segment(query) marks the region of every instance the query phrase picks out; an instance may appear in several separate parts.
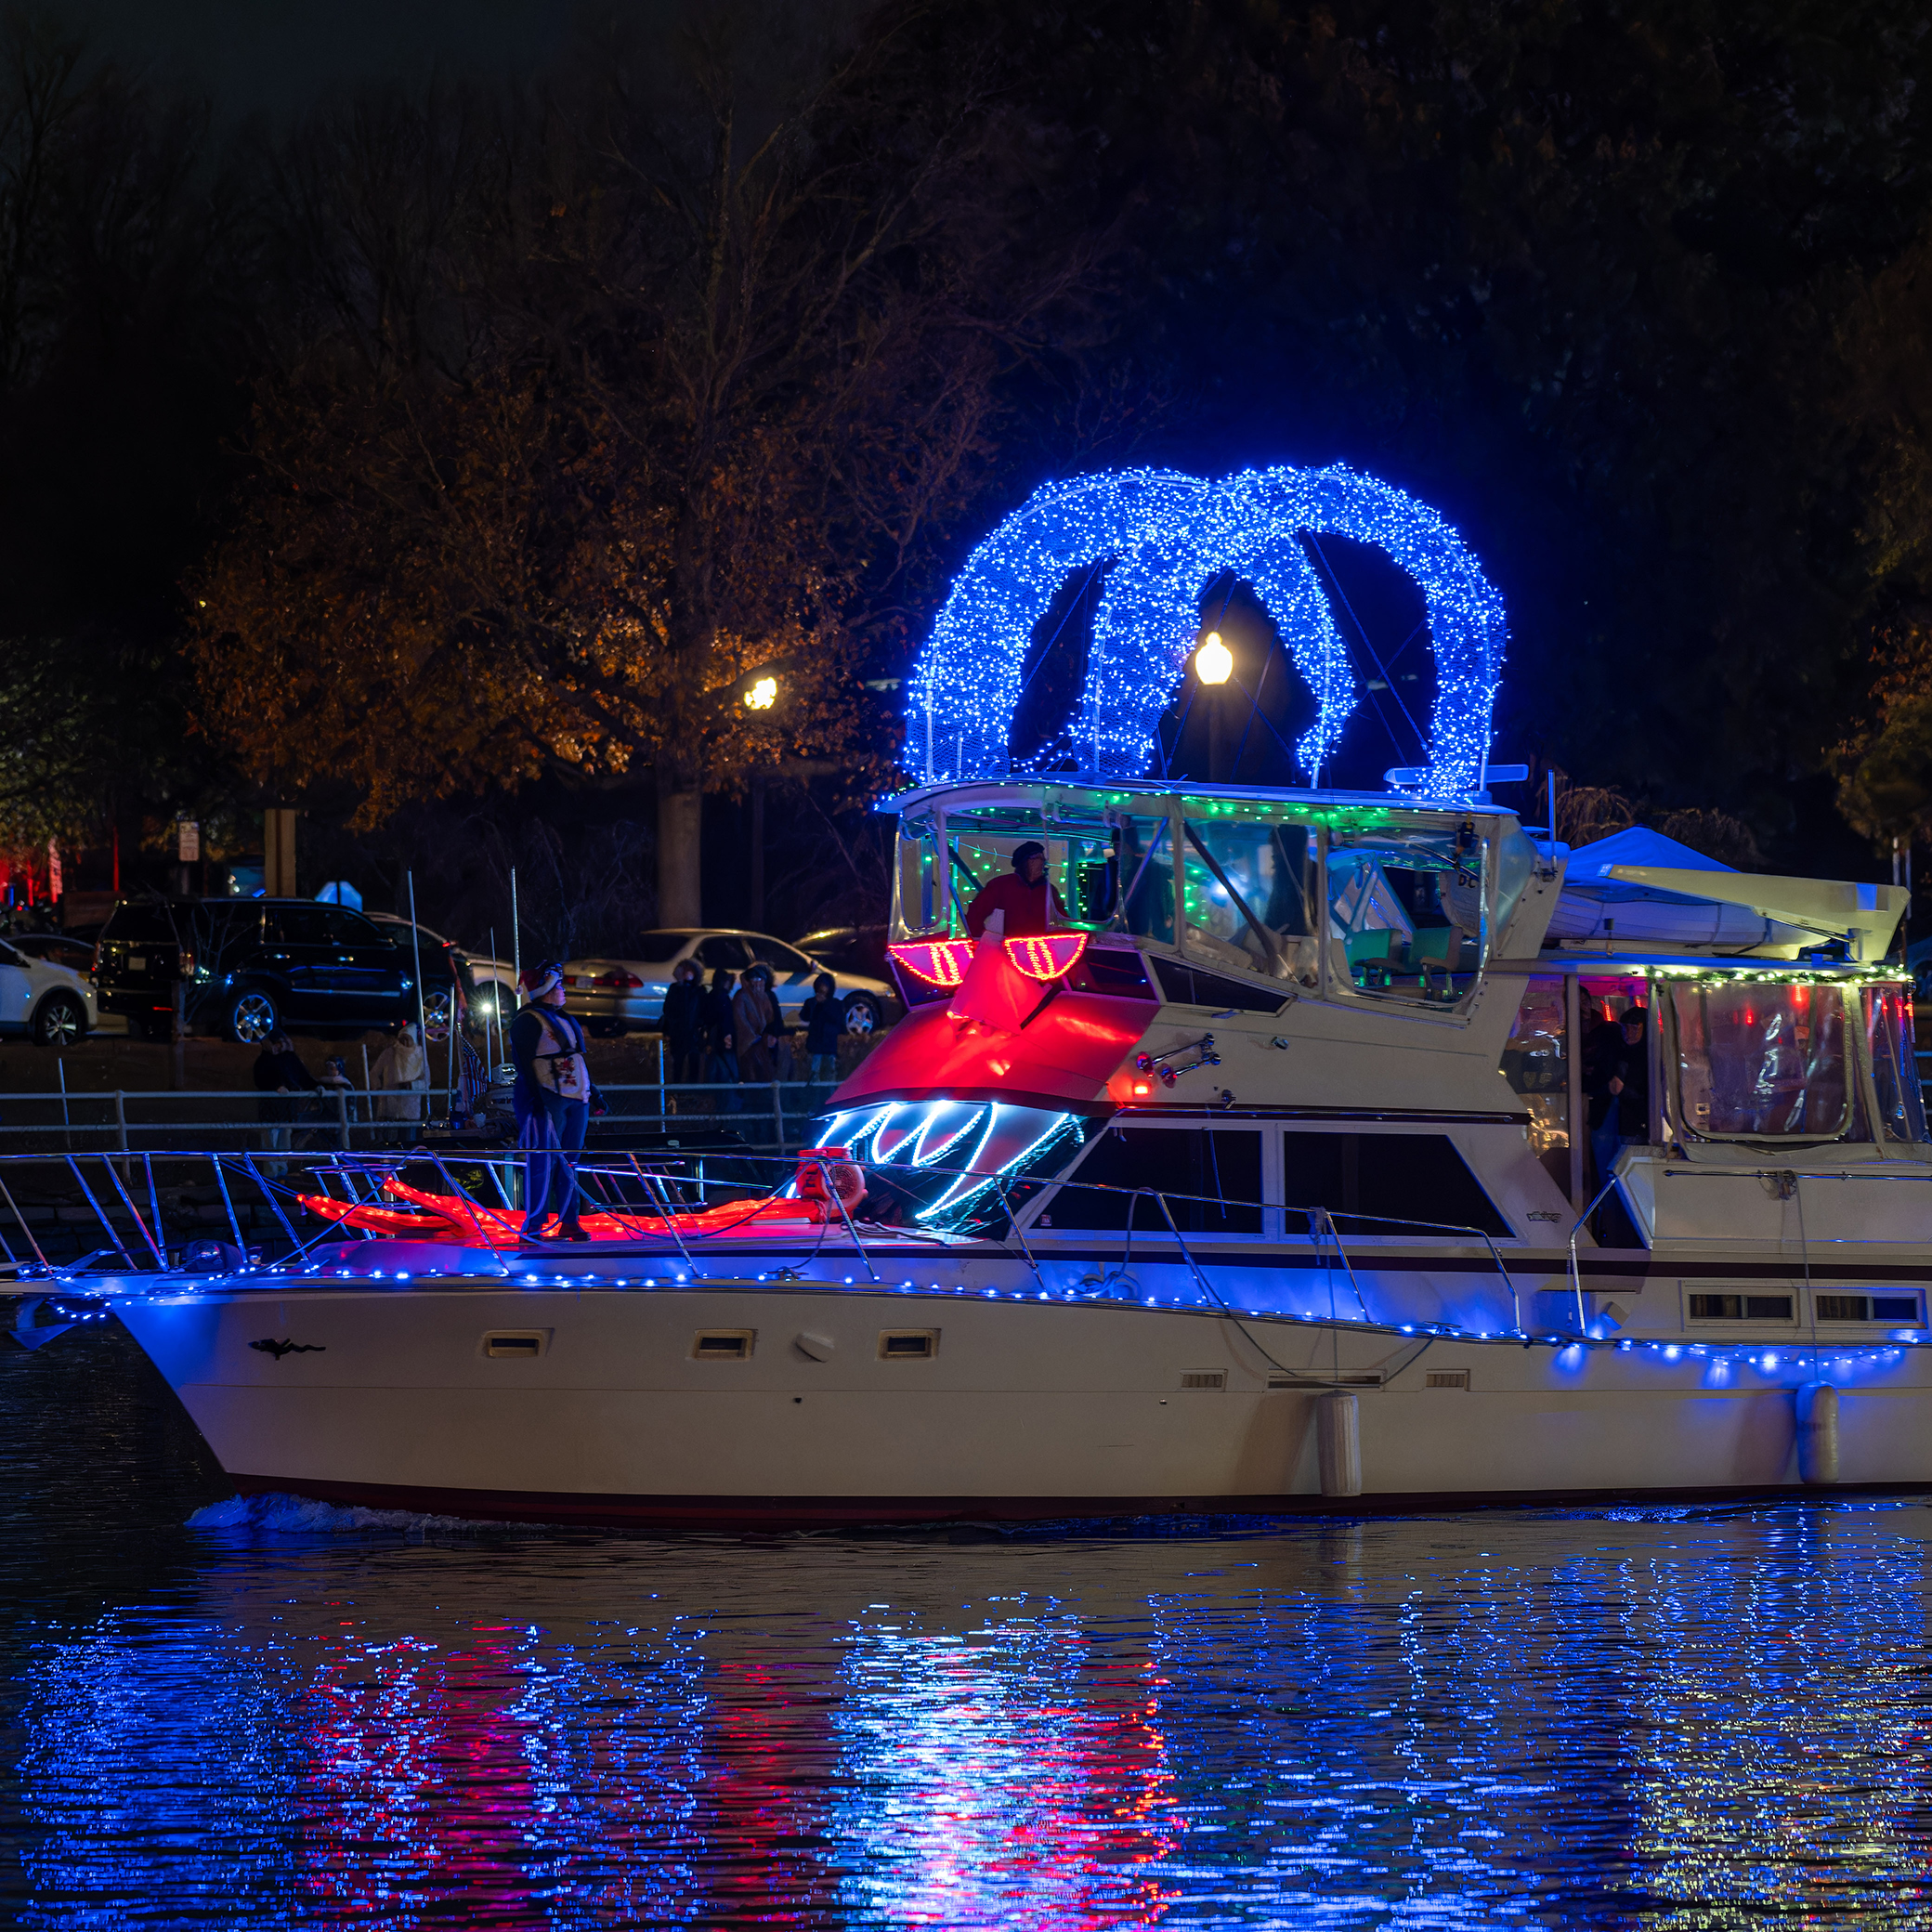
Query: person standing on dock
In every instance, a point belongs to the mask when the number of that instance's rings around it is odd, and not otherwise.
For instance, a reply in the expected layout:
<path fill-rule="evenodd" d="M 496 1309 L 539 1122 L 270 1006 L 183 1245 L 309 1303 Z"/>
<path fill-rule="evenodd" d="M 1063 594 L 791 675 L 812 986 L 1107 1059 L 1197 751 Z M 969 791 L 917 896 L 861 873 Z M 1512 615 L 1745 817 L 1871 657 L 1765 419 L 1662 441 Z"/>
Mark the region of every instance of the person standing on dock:
<path fill-rule="evenodd" d="M 705 991 L 700 969 L 695 959 L 679 960 L 659 1015 L 672 1084 L 697 1084 L 703 1079 L 705 1056 L 704 1025 Z"/>
<path fill-rule="evenodd" d="M 702 1010 L 706 1057 L 704 1077 L 707 1082 L 735 1084 L 739 1079 L 733 1019 L 733 974 L 729 967 L 720 966 L 714 972 L 711 983 L 704 994 Z"/>
<path fill-rule="evenodd" d="M 809 1058 L 809 1078 L 814 1084 L 836 1085 L 838 1047 L 845 1029 L 844 1012 L 837 999 L 836 980 L 830 973 L 820 973 L 814 981 L 814 999 L 802 1007 L 800 1016 L 805 1026 L 804 1051 Z"/>
<path fill-rule="evenodd" d="M 379 1054 L 370 1073 L 372 1087 L 382 1091 L 372 1106 L 376 1118 L 385 1123 L 378 1138 L 393 1143 L 409 1143 L 419 1138 L 424 1121 L 424 1097 L 430 1087 L 427 1056 L 414 1022 L 405 1023 Z"/>
<path fill-rule="evenodd" d="M 1046 848 L 1036 841 L 1020 843 L 1012 855 L 1012 873 L 982 888 L 966 910 L 967 935 L 976 940 L 987 931 L 996 916 L 1002 922 L 992 930 L 1007 937 L 1040 935 L 1051 930 L 1055 920 L 1065 922 L 1067 910 L 1058 893 L 1046 877 Z"/>
<path fill-rule="evenodd" d="M 777 1006 L 770 994 L 761 967 L 747 968 L 740 977 L 740 988 L 732 1002 L 732 1030 L 738 1041 L 738 1054 L 741 1081 L 764 1085 L 774 1078 L 772 1050 L 777 1028 Z"/>
<path fill-rule="evenodd" d="M 566 1012 L 563 968 L 554 963 L 530 967 L 520 978 L 524 1002 L 508 1032 L 516 1074 L 513 1096 L 520 1146 L 527 1150 L 524 1239 L 542 1239 L 544 1221 L 553 1210 L 559 1221 L 555 1237 L 577 1242 L 590 1238 L 581 1222 L 580 1193 L 572 1156 L 584 1146 L 593 1096 L 581 1024 Z"/>
<path fill-rule="evenodd" d="M 295 1052 L 288 1036 L 279 1030 L 272 1033 L 254 1066 L 254 1083 L 260 1096 L 258 1113 L 266 1127 L 265 1144 L 272 1154 L 290 1150 L 294 1124 L 300 1109 L 300 1096 L 315 1090 L 320 1083 Z M 285 1161 L 264 1161 L 262 1171 L 271 1177 L 286 1174 Z"/>

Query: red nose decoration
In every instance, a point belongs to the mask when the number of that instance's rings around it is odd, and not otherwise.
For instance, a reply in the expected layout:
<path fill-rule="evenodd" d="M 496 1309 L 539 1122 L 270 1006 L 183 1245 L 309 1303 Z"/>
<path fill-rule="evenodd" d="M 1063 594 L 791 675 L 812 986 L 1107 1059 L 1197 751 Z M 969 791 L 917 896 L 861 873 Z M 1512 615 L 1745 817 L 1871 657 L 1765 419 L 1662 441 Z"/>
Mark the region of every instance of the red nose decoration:
<path fill-rule="evenodd" d="M 947 989 L 960 986 L 973 956 L 974 943 L 969 939 L 948 939 L 945 940 L 894 943 L 888 947 L 890 954 L 905 969 L 925 984 Z"/>
<path fill-rule="evenodd" d="M 1064 978 L 1083 955 L 1090 935 L 1083 932 L 1005 938 L 1004 947 L 1013 966 L 1028 978 L 1043 984 Z"/>

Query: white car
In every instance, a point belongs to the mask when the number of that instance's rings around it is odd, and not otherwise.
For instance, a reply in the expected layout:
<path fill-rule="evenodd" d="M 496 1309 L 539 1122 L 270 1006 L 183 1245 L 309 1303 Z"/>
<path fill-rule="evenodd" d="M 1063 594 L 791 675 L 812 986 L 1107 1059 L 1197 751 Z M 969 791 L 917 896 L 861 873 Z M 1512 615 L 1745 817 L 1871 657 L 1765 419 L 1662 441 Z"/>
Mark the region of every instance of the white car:
<path fill-rule="evenodd" d="M 508 1025 L 518 1010 L 519 999 L 515 965 L 510 961 L 466 955 L 476 987 L 471 1012 L 474 1023 Z"/>
<path fill-rule="evenodd" d="M 92 981 L 67 967 L 33 956 L 0 939 L 0 1036 L 30 1036 L 36 1044 L 64 1047 L 75 1045 L 97 1027 L 99 1020 Z"/>

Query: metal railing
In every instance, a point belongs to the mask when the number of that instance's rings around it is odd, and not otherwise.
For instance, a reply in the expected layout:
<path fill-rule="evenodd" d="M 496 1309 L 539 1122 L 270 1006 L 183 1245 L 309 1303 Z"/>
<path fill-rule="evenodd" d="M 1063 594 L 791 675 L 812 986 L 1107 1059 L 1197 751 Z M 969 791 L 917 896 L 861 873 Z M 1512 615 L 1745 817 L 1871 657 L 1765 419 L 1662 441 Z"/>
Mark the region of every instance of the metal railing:
<path fill-rule="evenodd" d="M 528 1156 L 510 1152 L 414 1148 L 388 1153 L 145 1149 L 0 1155 L 0 1254 L 18 1275 L 45 1270 L 70 1282 L 93 1271 L 142 1274 L 169 1270 L 227 1273 L 249 1262 L 300 1268 L 329 1243 L 409 1234 L 408 1218 L 420 1212 L 424 1240 L 522 1256 L 533 1250 L 518 1238 Z M 1240 1324 L 1271 1316 L 1322 1320 L 1311 1311 L 1234 1304 L 1208 1270 L 1228 1265 L 1214 1250 L 1225 1237 L 1186 1234 L 1175 1210 L 1238 1208 L 1307 1217 L 1306 1237 L 1280 1234 L 1269 1247 L 1307 1244 L 1309 1264 L 1328 1276 L 1328 1322 L 1414 1335 L 1465 1333 L 1454 1324 L 1417 1322 L 1372 1310 L 1328 1210 L 1070 1179 L 1066 1185 L 1127 1200 L 1124 1221 L 1115 1229 L 1051 1231 L 1086 1244 L 1119 1238 L 1122 1256 L 1093 1292 L 1051 1284 L 1045 1267 L 1081 1264 L 1027 1241 L 1025 1208 L 1058 1185 L 1058 1177 L 1014 1179 L 938 1165 L 920 1170 L 936 1181 L 991 1178 L 1003 1205 L 1002 1218 L 973 1237 L 1011 1253 L 1011 1237 L 1041 1292 L 1056 1299 L 1142 1299 L 1130 1274 L 1138 1237 L 1148 1248 L 1142 1266 L 1184 1267 L 1207 1307 Z M 628 1252 L 655 1251 L 692 1282 L 707 1279 L 707 1266 L 733 1267 L 730 1238 L 802 1172 L 800 1156 L 738 1149 L 692 1155 L 669 1150 L 617 1155 L 538 1150 L 535 1159 L 570 1162 L 588 1213 L 611 1217 Z M 907 1243 L 930 1244 L 933 1254 L 959 1252 L 957 1234 L 914 1223 L 862 1223 L 835 1183 L 837 1160 L 807 1155 L 817 1168 L 827 1207 L 820 1220 L 768 1222 L 774 1240 L 857 1256 L 872 1284 L 882 1286 L 881 1247 L 903 1262 Z M 1411 1235 L 1483 1244 L 1510 1296 L 1515 1337 L 1523 1335 L 1515 1284 L 1485 1230 L 1358 1214 L 1345 1218 Z M 318 1210 L 324 1198 L 347 1208 L 381 1208 L 385 1226 L 366 1232 Z M 1335 1308 L 1334 1260 L 1341 1261 L 1361 1312 L 1360 1325 Z M 1136 1223 L 1142 1198 L 1155 1205 L 1174 1249 Z M 694 1226 L 695 1215 L 740 1202 L 747 1212 L 724 1225 Z M 540 1245 L 550 1256 L 586 1254 L 549 1239 Z M 189 1250 L 214 1244 L 198 1260 Z"/>
<path fill-rule="evenodd" d="M 159 1150 L 167 1146 L 198 1152 L 251 1148 L 279 1155 L 291 1151 L 378 1149 L 411 1142 L 424 1134 L 487 1136 L 493 1125 L 506 1142 L 516 1135 L 506 1106 L 487 1116 L 489 1126 L 453 1128 L 442 1091 L 340 1090 L 291 1097 L 292 1117 L 264 1118 L 263 1103 L 280 1098 L 246 1089 L 66 1090 L 0 1092 L 0 1151 Z M 609 1084 L 599 1089 L 610 1110 L 591 1122 L 592 1142 L 613 1145 L 634 1134 L 668 1134 L 702 1124 L 707 1130 L 737 1133 L 757 1145 L 787 1152 L 810 1142 L 803 1130 L 823 1110 L 833 1087 L 795 1081 L 750 1084 L 645 1082 Z M 414 1113 L 392 1118 L 385 1107 L 415 1108 Z"/>

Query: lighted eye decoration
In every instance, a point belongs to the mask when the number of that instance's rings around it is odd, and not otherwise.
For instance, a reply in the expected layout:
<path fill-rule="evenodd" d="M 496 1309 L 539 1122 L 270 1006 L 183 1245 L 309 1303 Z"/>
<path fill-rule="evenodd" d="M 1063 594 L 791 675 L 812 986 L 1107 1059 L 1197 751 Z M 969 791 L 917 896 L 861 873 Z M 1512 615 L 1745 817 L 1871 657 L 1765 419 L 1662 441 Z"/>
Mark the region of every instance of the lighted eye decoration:
<path fill-rule="evenodd" d="M 1012 964 L 1025 977 L 1044 984 L 1062 979 L 1074 968 L 1085 951 L 1090 935 L 1085 931 L 1005 938 L 1003 946 Z"/>
<path fill-rule="evenodd" d="M 906 970 L 925 984 L 943 988 L 956 988 L 962 984 L 974 954 L 974 943 L 970 938 L 894 943 L 888 947 L 889 954 Z"/>
<path fill-rule="evenodd" d="M 1316 721 L 1296 748 L 1307 776 L 1318 781 L 1358 698 L 1345 646 L 1299 537 L 1335 534 L 1380 549 L 1416 582 L 1425 598 L 1438 679 L 1422 795 L 1463 799 L 1480 789 L 1507 635 L 1504 603 L 1457 533 L 1433 510 L 1389 484 L 1339 465 L 1315 471 L 1282 466 L 1241 473 L 1215 484 L 1168 470 L 1110 472 L 1045 486 L 978 546 L 960 571 L 908 686 L 907 764 L 922 782 L 1009 774 L 1009 737 L 1034 630 L 1072 569 L 1107 563 L 1082 698 L 1071 725 L 1076 765 L 1096 777 L 1134 780 L 1149 772 L 1157 725 L 1196 639 L 1200 596 L 1211 579 L 1232 569 L 1255 587 L 1317 703 Z"/>

